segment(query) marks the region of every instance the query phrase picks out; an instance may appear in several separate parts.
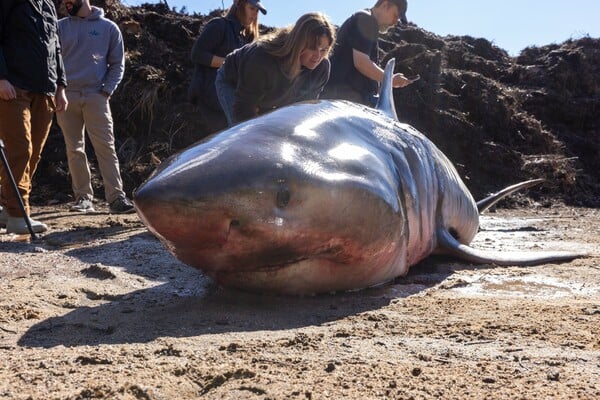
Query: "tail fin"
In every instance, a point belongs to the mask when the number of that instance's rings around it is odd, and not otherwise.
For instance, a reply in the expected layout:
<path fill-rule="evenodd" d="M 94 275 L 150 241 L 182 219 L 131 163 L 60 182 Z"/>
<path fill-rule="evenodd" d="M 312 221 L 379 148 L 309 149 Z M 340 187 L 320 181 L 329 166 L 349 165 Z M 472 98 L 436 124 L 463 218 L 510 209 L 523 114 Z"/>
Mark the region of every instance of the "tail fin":
<path fill-rule="evenodd" d="M 585 253 L 578 253 L 563 251 L 494 251 L 477 249 L 460 243 L 444 228 L 440 228 L 437 232 L 438 244 L 439 253 L 451 255 L 463 260 L 475 263 L 492 264 L 503 266 L 521 266 L 536 265 L 568 261 L 578 258 L 589 256 Z"/>
<path fill-rule="evenodd" d="M 477 208 L 480 214 L 492 206 L 505 197 L 521 189 L 528 188 L 536 185 L 544 181 L 544 179 L 534 179 L 532 180 L 524 181 L 505 188 L 477 202 Z"/>

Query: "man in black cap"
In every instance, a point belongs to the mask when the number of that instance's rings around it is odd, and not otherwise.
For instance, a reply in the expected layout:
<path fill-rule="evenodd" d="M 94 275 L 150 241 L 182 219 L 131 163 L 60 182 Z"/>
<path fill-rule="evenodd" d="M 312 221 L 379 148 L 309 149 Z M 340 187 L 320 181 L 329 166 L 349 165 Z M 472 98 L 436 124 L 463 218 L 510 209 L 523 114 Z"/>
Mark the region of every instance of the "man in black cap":
<path fill-rule="evenodd" d="M 378 0 L 373 8 L 359 11 L 354 14 L 343 23 L 337 33 L 337 37 L 331 58 L 331 75 L 328 83 L 321 98 L 338 99 L 344 99 L 372 106 L 378 91 L 378 86 L 383 78 L 383 70 L 379 65 L 379 54 L 378 37 L 380 32 L 384 32 L 390 27 L 400 22 L 406 23 L 407 0 Z M 393 87 L 404 87 L 415 81 L 407 78 L 403 74 L 395 73 L 393 79 Z"/>

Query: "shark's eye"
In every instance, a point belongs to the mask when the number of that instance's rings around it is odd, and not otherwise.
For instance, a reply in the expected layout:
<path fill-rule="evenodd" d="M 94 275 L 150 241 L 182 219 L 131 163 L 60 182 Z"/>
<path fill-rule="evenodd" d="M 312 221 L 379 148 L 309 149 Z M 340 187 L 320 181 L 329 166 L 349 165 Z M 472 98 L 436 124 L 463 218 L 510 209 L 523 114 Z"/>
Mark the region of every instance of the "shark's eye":
<path fill-rule="evenodd" d="M 278 191 L 277 193 L 276 202 L 278 208 L 285 208 L 288 204 L 290 200 L 290 196 L 291 196 L 288 188 L 286 187 L 281 187 Z"/>

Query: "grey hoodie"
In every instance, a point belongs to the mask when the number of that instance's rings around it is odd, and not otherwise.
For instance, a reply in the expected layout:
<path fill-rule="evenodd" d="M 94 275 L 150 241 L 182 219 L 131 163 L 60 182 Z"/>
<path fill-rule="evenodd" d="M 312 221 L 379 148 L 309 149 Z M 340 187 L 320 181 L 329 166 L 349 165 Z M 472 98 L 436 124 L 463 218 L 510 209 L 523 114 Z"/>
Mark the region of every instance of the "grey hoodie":
<path fill-rule="evenodd" d="M 92 5 L 92 12 L 87 18 L 81 18 L 77 16 L 71 16 L 60 19 L 58 25 L 66 76 L 69 82 L 68 91 L 103 92 L 111 95 L 121 81 L 124 71 L 124 49 L 122 35 L 117 25 L 104 17 L 104 11 Z"/>

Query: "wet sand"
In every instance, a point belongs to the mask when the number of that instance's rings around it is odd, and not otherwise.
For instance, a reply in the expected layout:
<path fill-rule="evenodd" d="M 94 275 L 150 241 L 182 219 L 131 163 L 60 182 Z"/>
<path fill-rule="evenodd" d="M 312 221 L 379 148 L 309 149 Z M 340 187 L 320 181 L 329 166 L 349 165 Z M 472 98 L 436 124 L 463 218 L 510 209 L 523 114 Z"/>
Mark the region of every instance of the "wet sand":
<path fill-rule="evenodd" d="M 0 234 L 1 257 L 0 272 L 0 397 L 10 399 L 164 399 L 183 398 L 256 399 L 521 398 L 592 399 L 600 396 L 600 210 L 561 207 L 540 209 L 495 211 L 482 218 L 482 227 L 473 244 L 479 248 L 521 250 L 584 250 L 592 256 L 566 263 L 527 267 L 500 267 L 489 265 L 471 265 L 436 257 L 415 266 L 409 275 L 384 286 L 361 291 L 308 297 L 273 297 L 221 289 L 200 272 L 178 262 L 147 232 L 135 215 L 113 216 L 103 212 L 91 215 L 72 214 L 55 207 L 44 207 L 35 215 L 52 227 L 43 240 L 29 244 L 25 238 Z"/>

